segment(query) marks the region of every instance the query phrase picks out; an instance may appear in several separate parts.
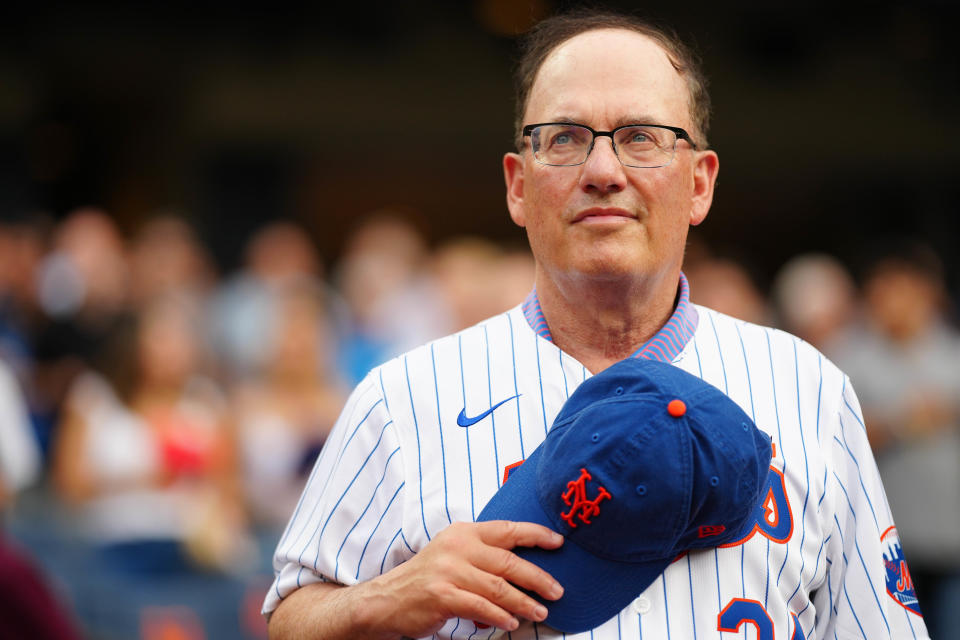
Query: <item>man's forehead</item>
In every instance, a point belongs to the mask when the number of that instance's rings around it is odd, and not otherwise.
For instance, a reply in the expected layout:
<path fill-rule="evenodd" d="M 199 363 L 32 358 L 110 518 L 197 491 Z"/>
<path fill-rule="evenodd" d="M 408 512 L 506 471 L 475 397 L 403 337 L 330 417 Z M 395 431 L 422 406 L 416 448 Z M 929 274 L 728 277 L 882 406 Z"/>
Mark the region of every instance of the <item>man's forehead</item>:
<path fill-rule="evenodd" d="M 624 64 L 635 64 L 641 61 L 651 62 L 656 61 L 673 68 L 667 53 L 660 43 L 645 34 L 622 28 L 602 28 L 587 31 L 574 36 L 556 46 L 545 58 L 540 71 L 551 65 L 562 64 L 587 64 L 591 58 L 590 53 L 599 54 L 610 50 L 631 54 L 624 60 Z"/>
<path fill-rule="evenodd" d="M 552 111 L 575 109 L 578 102 L 621 97 L 626 101 L 632 101 L 632 97 L 641 92 L 647 105 L 631 104 L 630 111 L 659 112 L 678 106 L 687 107 L 687 92 L 684 80 L 676 70 L 662 46 L 650 37 L 636 32 L 623 29 L 597 29 L 579 34 L 557 46 L 545 59 L 536 76 L 527 106 L 527 112 L 535 113 L 545 108 Z"/>

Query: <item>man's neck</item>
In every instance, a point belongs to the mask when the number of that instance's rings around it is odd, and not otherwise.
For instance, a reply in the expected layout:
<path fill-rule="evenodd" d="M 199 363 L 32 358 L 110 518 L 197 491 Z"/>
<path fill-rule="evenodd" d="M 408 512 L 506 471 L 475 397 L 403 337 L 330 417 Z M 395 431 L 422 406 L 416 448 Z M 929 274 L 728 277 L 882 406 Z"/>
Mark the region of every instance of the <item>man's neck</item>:
<path fill-rule="evenodd" d="M 555 344 L 586 366 L 594 375 L 617 362 L 631 356 L 666 324 L 675 308 L 679 275 L 678 271 L 643 280 L 595 282 L 577 281 L 557 281 L 538 270 L 536 286 L 540 305 Z"/>

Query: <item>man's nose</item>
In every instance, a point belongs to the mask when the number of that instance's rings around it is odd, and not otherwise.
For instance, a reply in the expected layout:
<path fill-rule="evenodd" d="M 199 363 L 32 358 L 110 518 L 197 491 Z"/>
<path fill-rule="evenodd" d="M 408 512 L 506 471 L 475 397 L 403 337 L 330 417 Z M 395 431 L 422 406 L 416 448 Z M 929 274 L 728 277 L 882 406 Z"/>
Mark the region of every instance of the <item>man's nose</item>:
<path fill-rule="evenodd" d="M 583 166 L 581 177 L 581 187 L 586 191 L 597 191 L 603 193 L 611 193 L 623 190 L 626 185 L 626 176 L 624 168 L 615 152 L 612 141 L 605 137 L 599 137 L 595 140 L 594 145 Z"/>

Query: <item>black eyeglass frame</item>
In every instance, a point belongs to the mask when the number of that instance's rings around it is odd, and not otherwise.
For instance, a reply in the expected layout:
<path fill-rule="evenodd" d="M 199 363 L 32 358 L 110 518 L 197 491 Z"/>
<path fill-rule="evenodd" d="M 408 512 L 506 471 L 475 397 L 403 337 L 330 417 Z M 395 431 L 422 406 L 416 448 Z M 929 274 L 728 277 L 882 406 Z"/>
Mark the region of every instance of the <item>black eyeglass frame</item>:
<path fill-rule="evenodd" d="M 578 166 L 585 163 L 593 149 L 597 136 L 610 137 L 614 151 L 619 159 L 615 141 L 613 135 L 620 130 L 633 127 L 653 127 L 672 131 L 675 135 L 677 140 L 684 139 L 695 151 L 700 149 L 685 129 L 678 127 L 658 124 L 634 123 L 620 126 L 610 131 L 597 131 L 587 125 L 573 122 L 547 122 L 524 125 L 522 129 L 522 137 L 529 137 L 534 129 L 544 126 L 578 126 L 591 132 L 593 138 L 584 160 L 576 164 L 560 165 L 539 162 L 548 166 Z M 656 167 L 631 167 L 634 168 L 660 168 Z M 674 145 L 674 154 L 676 150 L 676 139 Z"/>

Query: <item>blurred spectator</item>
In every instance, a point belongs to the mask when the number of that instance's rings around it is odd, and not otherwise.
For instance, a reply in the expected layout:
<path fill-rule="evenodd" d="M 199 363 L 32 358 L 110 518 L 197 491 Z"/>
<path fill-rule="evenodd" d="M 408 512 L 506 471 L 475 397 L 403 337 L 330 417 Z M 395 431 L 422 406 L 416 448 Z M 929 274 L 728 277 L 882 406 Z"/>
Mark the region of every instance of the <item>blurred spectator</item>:
<path fill-rule="evenodd" d="M 140 312 L 135 326 L 117 336 L 111 370 L 106 378 L 88 370 L 70 388 L 54 462 L 54 479 L 62 497 L 79 507 L 81 527 L 101 548 L 107 565 L 122 572 L 170 573 L 187 572 L 197 566 L 233 570 L 252 560 L 245 533 L 234 441 L 224 396 L 205 372 L 200 316 L 189 298 L 174 296 L 157 299 Z"/>
<path fill-rule="evenodd" d="M 960 542 L 960 368 L 960 333 L 946 322 L 942 311 L 945 298 L 942 268 L 936 255 L 926 247 L 904 243 L 893 252 L 881 254 L 865 277 L 866 323 L 838 347 L 835 359 L 849 374 L 858 392 L 866 423 L 897 527 L 932 638 L 949 637 L 960 622 Z M 951 590 L 955 594 L 953 602 L 946 599 Z"/>
<path fill-rule="evenodd" d="M 44 453 L 48 451 L 65 394 L 76 375 L 96 360 L 107 340 L 122 322 L 129 311 L 129 273 L 125 243 L 116 224 L 103 210 L 84 208 L 72 212 L 54 229 L 51 247 L 39 267 L 37 275 L 37 297 L 45 319 L 36 336 L 34 378 L 31 387 L 31 406 L 34 422 Z"/>
<path fill-rule="evenodd" d="M 129 283 L 125 243 L 116 225 L 106 212 L 92 207 L 74 210 L 55 230 L 51 251 L 44 259 L 39 276 L 39 300 L 46 314 L 52 318 L 75 318 L 92 329 L 99 328 L 126 309 Z"/>
<path fill-rule="evenodd" d="M 210 294 L 216 282 L 212 261 L 206 249 L 200 242 L 193 227 L 183 218 L 170 214 L 162 214 L 147 221 L 139 230 L 131 242 L 130 257 L 132 280 L 132 296 L 135 304 L 140 307 L 163 295 L 174 294 L 189 294 L 202 301 Z"/>
<path fill-rule="evenodd" d="M 856 289 L 852 278 L 842 264 L 834 258 L 825 254 L 810 253 L 797 256 L 790 260 L 780 269 L 775 278 L 772 293 L 779 320 L 779 326 L 802 338 L 828 355 L 832 354 L 838 342 L 843 340 L 846 332 L 854 320 L 857 309 Z"/>
<path fill-rule="evenodd" d="M 26 488 L 32 484 L 40 477 L 40 452 L 30 423 L 25 400 L 18 383 L 11 369 L 0 358 L 0 512 L 12 501 L 17 492 Z"/>
<path fill-rule="evenodd" d="M 290 222 L 272 222 L 256 232 L 247 245 L 243 269 L 223 282 L 214 296 L 212 307 L 212 340 L 225 374 L 229 380 L 240 380 L 261 370 L 267 357 L 267 342 L 262 337 L 268 333 L 278 292 L 289 286 L 304 284 L 321 287 L 322 273 L 320 258 L 314 244 L 302 228 Z"/>
<path fill-rule="evenodd" d="M 434 252 L 431 270 L 451 316 L 451 330 L 460 330 L 521 303 L 533 287 L 534 269 L 532 257 L 528 250 L 507 252 L 491 241 L 477 237 L 461 237 L 445 242 Z"/>
<path fill-rule="evenodd" d="M 40 215 L 31 215 L 0 221 L 0 355 L 14 371 L 21 383 L 27 384 L 32 373 L 34 350 L 33 344 L 37 327 L 39 313 L 36 282 L 36 276 L 46 248 L 47 219 Z"/>
<path fill-rule="evenodd" d="M 739 263 L 729 259 L 706 256 L 696 260 L 687 260 L 684 270 L 690 284 L 691 301 L 714 309 L 720 312 L 748 322 L 770 325 L 770 311 L 766 302 L 747 270 Z"/>
<path fill-rule="evenodd" d="M 436 283 L 428 273 L 428 253 L 425 239 L 416 227 L 397 212 L 378 211 L 366 217 L 347 241 L 345 250 L 337 269 L 337 285 L 347 303 L 351 316 L 351 330 L 341 343 L 341 368 L 351 385 L 357 383 L 372 367 L 409 348 L 449 332 L 454 323 Z"/>
<path fill-rule="evenodd" d="M 322 298 L 316 288 L 301 283 L 281 290 L 275 298 L 271 324 L 260 339 L 266 345 L 266 359 L 256 376 L 239 385 L 233 395 L 242 459 L 245 492 L 252 517 L 259 526 L 272 536 L 282 530 L 294 508 L 317 455 L 345 400 L 345 392 L 333 368 L 330 342 L 332 337 Z M 275 544 L 277 538 L 271 537 L 270 543 Z"/>

